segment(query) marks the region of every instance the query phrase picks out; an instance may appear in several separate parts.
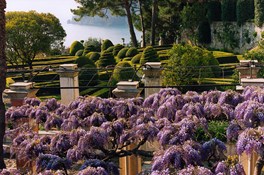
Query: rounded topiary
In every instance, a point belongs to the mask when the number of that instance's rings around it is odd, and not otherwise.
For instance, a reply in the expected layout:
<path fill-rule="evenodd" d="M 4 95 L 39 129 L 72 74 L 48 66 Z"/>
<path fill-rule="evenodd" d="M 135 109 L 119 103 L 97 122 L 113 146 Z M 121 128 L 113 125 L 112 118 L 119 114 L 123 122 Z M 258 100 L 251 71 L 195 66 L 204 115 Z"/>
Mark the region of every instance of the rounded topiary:
<path fill-rule="evenodd" d="M 97 62 L 95 61 L 99 60 L 100 56 L 100 53 L 96 52 L 89 52 L 86 56 L 91 60 L 94 62 Z"/>
<path fill-rule="evenodd" d="M 79 50 L 75 53 L 75 56 L 82 56 L 84 51 L 83 49 Z"/>
<path fill-rule="evenodd" d="M 140 63 L 141 55 L 143 54 L 140 53 L 136 55 L 131 59 L 131 62 L 134 64 L 139 64 Z"/>
<path fill-rule="evenodd" d="M 79 85 L 82 86 L 93 86 L 97 84 L 98 84 L 98 72 L 94 63 L 92 62 L 88 62 L 90 63 L 86 64 L 83 66 L 82 67 L 79 73 Z"/>
<path fill-rule="evenodd" d="M 112 81 L 110 83 L 111 85 L 115 85 L 120 81 L 127 81 L 133 79 L 131 78 L 135 78 L 132 80 L 136 80 L 140 79 L 136 76 L 135 71 L 131 64 L 127 61 L 121 61 L 123 62 L 119 62 L 115 67 L 114 72 L 113 70 Z"/>
<path fill-rule="evenodd" d="M 77 51 L 84 49 L 84 47 L 82 43 L 78 41 L 74 41 L 71 45 L 70 48 L 70 52 L 69 50 L 70 54 L 70 55 L 74 56 L 75 55 Z"/>
<path fill-rule="evenodd" d="M 96 66 L 99 67 L 105 67 L 109 65 L 115 65 L 116 63 L 116 62 L 112 53 L 113 52 L 105 51 L 103 52 L 102 52 L 100 57 L 99 60 L 95 62 Z"/>
<path fill-rule="evenodd" d="M 96 49 L 93 45 L 89 45 L 85 47 L 84 50 L 83 55 L 86 55 L 91 52 L 96 50 Z"/>
<path fill-rule="evenodd" d="M 122 49 L 124 48 L 124 46 L 120 44 L 118 44 L 114 46 L 114 48 L 113 52 L 114 56 L 117 56 L 118 52 Z"/>
<path fill-rule="evenodd" d="M 132 47 L 128 49 L 126 53 L 126 57 L 132 57 L 139 53 L 137 49 L 138 48 Z"/>
<path fill-rule="evenodd" d="M 104 40 L 101 46 L 101 51 L 105 51 L 106 50 L 110 47 L 114 45 L 113 44 L 109 39 L 105 39 L 107 40 Z"/>
<path fill-rule="evenodd" d="M 127 47 L 122 49 L 118 52 L 117 57 L 121 59 L 122 59 L 126 57 L 126 52 L 127 52 L 129 48 L 127 48 Z"/>
<path fill-rule="evenodd" d="M 107 51 L 112 52 L 113 52 L 114 48 L 114 46 L 110 46 L 107 50 Z"/>
<path fill-rule="evenodd" d="M 151 46 L 147 46 L 144 50 L 141 56 L 140 63 L 142 65 L 146 63 L 147 62 L 159 62 L 159 58 L 156 50 Z"/>
<path fill-rule="evenodd" d="M 123 61 L 131 61 L 132 57 L 127 57 L 123 58 L 122 62 Z"/>
<path fill-rule="evenodd" d="M 81 56 L 77 58 L 74 63 L 77 64 L 78 67 L 82 67 L 87 64 L 93 64 L 95 63 L 86 56 Z"/>

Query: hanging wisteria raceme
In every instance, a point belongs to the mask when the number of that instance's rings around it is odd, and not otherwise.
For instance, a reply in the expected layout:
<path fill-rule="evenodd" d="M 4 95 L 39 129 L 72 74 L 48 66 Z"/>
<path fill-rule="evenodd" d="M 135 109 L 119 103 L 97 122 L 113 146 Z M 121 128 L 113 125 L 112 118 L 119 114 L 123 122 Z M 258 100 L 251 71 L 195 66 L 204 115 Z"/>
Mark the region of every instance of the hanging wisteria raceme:
<path fill-rule="evenodd" d="M 221 92 L 218 102 L 221 105 L 226 104 L 230 105 L 234 107 L 238 105 L 238 104 L 243 102 L 244 100 L 243 96 L 239 93 L 231 90 L 226 90 L 228 91 Z"/>
<path fill-rule="evenodd" d="M 200 175 L 215 175 L 210 171 L 211 170 L 204 167 L 198 166 L 188 165 L 188 167 L 181 170 L 176 174 L 179 175 L 193 175 L 191 174 Z"/>
<path fill-rule="evenodd" d="M 242 95 L 243 96 L 245 100 L 250 100 L 255 101 L 260 103 L 264 103 L 264 92 L 263 88 L 254 86 L 248 86 L 244 88 Z"/>
<path fill-rule="evenodd" d="M 219 162 L 216 167 L 215 170 L 215 174 L 218 175 L 223 175 L 227 174 L 234 175 L 246 175 L 245 170 L 244 172 L 243 166 L 239 163 L 238 156 L 228 156 L 227 160 Z"/>

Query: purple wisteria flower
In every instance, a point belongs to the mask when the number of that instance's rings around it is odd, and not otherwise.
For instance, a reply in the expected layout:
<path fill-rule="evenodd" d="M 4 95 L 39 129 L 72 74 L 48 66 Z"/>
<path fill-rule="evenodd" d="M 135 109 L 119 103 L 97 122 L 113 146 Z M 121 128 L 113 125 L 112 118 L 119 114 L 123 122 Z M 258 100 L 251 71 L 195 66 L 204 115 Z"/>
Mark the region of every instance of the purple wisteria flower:
<path fill-rule="evenodd" d="M 213 173 L 208 169 L 204 167 L 198 166 L 188 165 L 188 167 L 179 171 L 177 174 L 178 175 L 193 175 L 191 174 L 200 175 L 213 175 Z"/>

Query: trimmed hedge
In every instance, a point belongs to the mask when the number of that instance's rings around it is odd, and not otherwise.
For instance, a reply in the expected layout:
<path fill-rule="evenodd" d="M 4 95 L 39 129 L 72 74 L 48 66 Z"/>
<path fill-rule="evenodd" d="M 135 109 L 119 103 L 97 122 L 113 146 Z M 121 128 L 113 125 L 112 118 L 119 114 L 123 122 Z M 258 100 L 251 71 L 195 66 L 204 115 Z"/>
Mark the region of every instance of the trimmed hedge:
<path fill-rule="evenodd" d="M 83 55 L 86 55 L 91 52 L 96 51 L 96 49 L 93 45 L 89 45 L 85 47 L 84 50 Z"/>
<path fill-rule="evenodd" d="M 113 52 L 114 48 L 114 46 L 110 46 L 107 50 L 107 51 L 112 52 Z"/>
<path fill-rule="evenodd" d="M 81 56 L 77 58 L 74 63 L 78 65 L 78 67 L 82 67 L 87 64 L 91 65 L 95 65 L 93 64 L 95 63 L 86 56 Z"/>
<path fill-rule="evenodd" d="M 75 41 L 71 44 L 69 53 L 72 57 L 73 56 L 75 55 L 77 51 L 84 49 L 84 47 L 82 43 L 78 41 Z"/>
<path fill-rule="evenodd" d="M 90 86 L 97 85 L 98 83 L 98 71 L 94 68 L 96 68 L 95 64 L 90 60 L 91 62 L 82 66 L 82 68 L 79 74 L 79 85 L 81 86 L 85 86 L 89 85 Z"/>
<path fill-rule="evenodd" d="M 84 51 L 83 49 L 79 50 L 75 53 L 75 56 L 82 56 Z"/>
<path fill-rule="evenodd" d="M 224 64 L 235 63 L 239 63 L 239 61 L 237 57 L 238 56 L 233 55 L 235 56 L 218 57 L 216 58 L 219 63 L 220 64 Z"/>
<path fill-rule="evenodd" d="M 95 62 L 96 66 L 99 67 L 105 67 L 109 65 L 115 65 L 116 63 L 116 62 L 112 53 L 113 52 L 110 52 L 106 50 L 107 51 L 104 51 L 102 52 L 100 57 L 98 61 Z"/>
<path fill-rule="evenodd" d="M 121 59 L 125 58 L 126 56 L 126 54 L 129 48 L 126 47 L 122 49 L 118 52 L 117 57 Z"/>
<path fill-rule="evenodd" d="M 126 57 L 132 57 L 139 53 L 137 49 L 138 48 L 132 47 L 128 49 L 126 53 Z"/>
<path fill-rule="evenodd" d="M 147 62 L 159 62 L 159 57 L 156 50 L 151 46 L 147 46 L 144 50 L 141 56 L 140 63 L 142 65 L 146 63 Z"/>
<path fill-rule="evenodd" d="M 140 63 L 141 55 L 143 54 L 140 53 L 136 55 L 131 59 L 131 62 L 134 64 L 139 64 Z"/>
<path fill-rule="evenodd" d="M 96 52 L 91 52 L 86 55 L 90 60 L 92 60 L 93 62 L 97 62 L 95 61 L 99 60 L 100 56 L 100 53 Z"/>
<path fill-rule="evenodd" d="M 113 44 L 109 39 L 105 39 L 107 40 L 104 40 L 101 46 L 101 51 L 105 51 L 106 50 L 110 47 L 114 45 Z"/>
<path fill-rule="evenodd" d="M 122 49 L 124 48 L 124 46 L 120 44 L 118 44 L 114 46 L 113 52 L 114 56 L 117 56 L 118 52 Z"/>

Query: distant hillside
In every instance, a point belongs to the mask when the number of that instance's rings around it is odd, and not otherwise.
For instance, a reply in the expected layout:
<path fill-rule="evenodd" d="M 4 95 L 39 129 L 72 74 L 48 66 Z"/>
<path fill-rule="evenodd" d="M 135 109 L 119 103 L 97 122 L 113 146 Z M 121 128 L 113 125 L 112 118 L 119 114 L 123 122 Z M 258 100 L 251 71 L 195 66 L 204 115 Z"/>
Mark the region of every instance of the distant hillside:
<path fill-rule="evenodd" d="M 86 16 L 84 17 L 79 21 L 74 20 L 79 17 L 77 16 L 73 16 L 71 20 L 70 18 L 67 22 L 69 24 L 86 25 L 99 26 L 103 26 L 120 27 L 126 27 L 127 25 L 127 21 L 125 17 L 120 17 L 108 15 L 110 16 L 107 18 L 102 18 L 98 16 L 92 17 Z"/>

